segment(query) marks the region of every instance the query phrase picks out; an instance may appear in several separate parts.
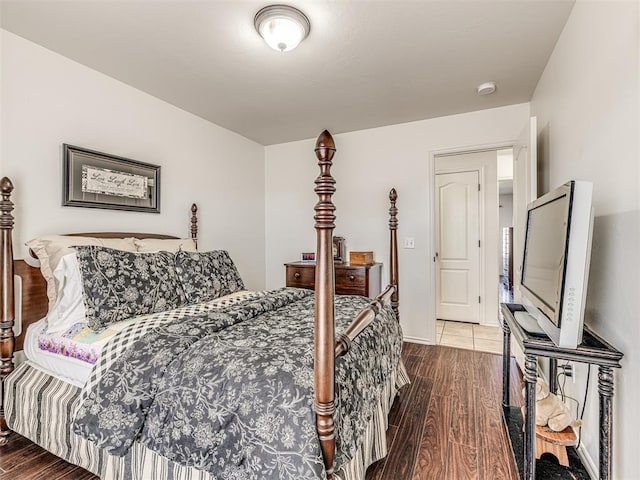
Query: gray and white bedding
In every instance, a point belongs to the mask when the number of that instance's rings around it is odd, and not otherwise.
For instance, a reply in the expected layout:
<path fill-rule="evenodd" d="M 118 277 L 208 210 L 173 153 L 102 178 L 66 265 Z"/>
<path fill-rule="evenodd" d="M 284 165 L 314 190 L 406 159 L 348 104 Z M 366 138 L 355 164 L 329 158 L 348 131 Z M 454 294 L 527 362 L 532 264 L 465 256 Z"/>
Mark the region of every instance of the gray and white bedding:
<path fill-rule="evenodd" d="M 58 302 L 64 311 L 38 338 L 40 349 L 96 363 L 82 390 L 45 373 L 28 361 L 6 380 L 8 426 L 54 453 L 111 480 L 152 479 L 192 480 L 325 478 L 313 410 L 313 345 L 314 299 L 311 290 L 281 289 L 269 292 L 237 292 L 245 287 L 227 252 L 191 253 L 134 253 L 95 246 L 75 247 L 74 261 L 63 264 Z M 348 480 L 364 478 L 366 467 L 386 454 L 387 415 L 397 391 L 408 379 L 401 361 L 401 330 L 391 308 L 385 307 L 373 323 L 353 343 L 351 351 L 336 361 L 336 479 Z M 336 334 L 344 330 L 368 302 L 364 297 L 336 297 Z M 91 346 L 90 351 L 77 346 L 80 339 Z M 70 321 L 85 318 L 79 325 Z"/>
<path fill-rule="evenodd" d="M 19 366 L 5 381 L 5 413 L 10 429 L 23 435 L 57 456 L 82 467 L 100 476 L 101 480 L 220 480 L 207 472 L 188 467 L 184 467 L 161 456 L 136 442 L 124 457 L 113 456 L 71 431 L 71 412 L 75 410 L 80 396 L 80 389 L 60 379 L 51 376 L 27 360 Z M 409 381 L 401 362 L 396 375 L 387 379 L 376 411 L 370 419 L 360 448 L 349 463 L 342 466 L 334 476 L 337 480 L 363 480 L 367 466 L 387 455 L 386 434 L 388 412 L 398 389 Z"/>
<path fill-rule="evenodd" d="M 91 374 L 94 365 L 101 357 L 102 350 L 112 337 L 133 324 L 137 324 L 139 329 L 147 329 L 153 324 L 153 320 L 168 318 L 178 318 L 189 315 L 201 314 L 218 308 L 222 308 L 239 301 L 253 297 L 257 292 L 240 291 L 210 301 L 189 305 L 160 314 L 154 314 L 154 319 L 149 315 L 145 315 L 110 324 L 107 328 L 97 333 L 90 328 L 87 322 L 72 323 L 66 330 L 50 333 L 48 329 L 48 316 L 29 326 L 25 337 L 24 348 L 25 356 L 33 363 L 41 367 L 46 371 L 80 387 L 84 386 Z"/>
<path fill-rule="evenodd" d="M 73 423 L 75 432 L 116 456 L 126 455 L 135 441 L 175 463 L 208 472 L 219 478 L 274 479 L 324 478 L 324 469 L 312 410 L 313 390 L 313 329 L 314 307 L 313 291 L 295 289 L 282 289 L 271 292 L 263 292 L 233 305 L 203 314 L 175 318 L 165 314 L 126 329 L 107 344 L 78 402 Z M 367 428 L 379 408 L 381 397 L 388 394 L 388 378 L 395 379 L 401 351 L 401 331 L 391 309 L 384 309 L 375 322 L 356 339 L 350 352 L 338 360 L 336 365 L 337 441 L 336 467 L 347 464 L 361 447 Z M 361 297 L 336 297 L 336 331 L 341 332 L 369 301 Z"/>

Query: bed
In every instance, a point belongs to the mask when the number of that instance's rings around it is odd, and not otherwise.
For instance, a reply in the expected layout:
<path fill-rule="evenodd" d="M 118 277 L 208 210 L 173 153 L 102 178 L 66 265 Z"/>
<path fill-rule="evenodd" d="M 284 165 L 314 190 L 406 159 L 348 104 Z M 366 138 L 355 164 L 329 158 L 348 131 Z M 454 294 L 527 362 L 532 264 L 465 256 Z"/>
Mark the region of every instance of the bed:
<path fill-rule="evenodd" d="M 0 443 L 10 442 L 12 429 L 60 457 L 107 479 L 228 479 L 307 478 L 364 479 L 367 466 L 386 455 L 387 416 L 398 390 L 409 381 L 401 361 L 402 335 L 398 320 L 397 193 L 390 192 L 390 284 L 373 302 L 363 297 L 334 295 L 333 230 L 335 181 L 330 172 L 336 148 L 327 130 L 318 137 L 315 150 L 320 172 L 315 182 L 318 199 L 314 215 L 317 238 L 315 291 L 287 288 L 266 292 L 247 292 L 228 253 L 197 251 L 197 207 L 192 207 L 189 240 L 163 235 L 116 233 L 83 234 L 60 239 L 71 250 L 60 257 L 45 282 L 42 261 L 48 253 L 40 253 L 40 270 L 12 257 L 12 182 L 5 177 L 0 182 L 0 298 L 0 374 L 3 382 L 0 409 Z M 19 278 L 21 325 L 26 332 L 14 337 L 14 272 Z M 15 367 L 14 352 L 24 348 L 28 359 Z"/>

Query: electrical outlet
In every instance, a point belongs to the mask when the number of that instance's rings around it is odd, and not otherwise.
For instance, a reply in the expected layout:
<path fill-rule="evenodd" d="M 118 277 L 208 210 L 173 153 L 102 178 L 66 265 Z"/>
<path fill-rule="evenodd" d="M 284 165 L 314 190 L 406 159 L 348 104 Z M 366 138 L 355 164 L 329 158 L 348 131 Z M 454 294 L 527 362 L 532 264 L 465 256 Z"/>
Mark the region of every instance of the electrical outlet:
<path fill-rule="evenodd" d="M 404 241 L 404 248 L 407 249 L 414 249 L 415 247 L 415 242 L 414 238 L 405 238 Z"/>
<path fill-rule="evenodd" d="M 571 378 L 573 383 L 575 383 L 575 377 L 574 373 L 573 366 L 572 364 L 561 364 L 563 365 L 558 365 L 558 368 L 566 377 Z"/>

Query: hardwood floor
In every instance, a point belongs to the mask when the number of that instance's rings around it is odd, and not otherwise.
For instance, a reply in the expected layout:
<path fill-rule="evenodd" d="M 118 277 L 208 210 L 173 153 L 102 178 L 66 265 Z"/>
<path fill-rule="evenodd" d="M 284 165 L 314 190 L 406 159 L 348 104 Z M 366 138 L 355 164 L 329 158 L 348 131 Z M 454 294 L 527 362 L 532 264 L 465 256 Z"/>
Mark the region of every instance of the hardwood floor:
<path fill-rule="evenodd" d="M 489 353 L 438 346 L 430 346 L 406 343 L 403 352 L 403 359 L 412 380 L 411 384 L 402 389 L 390 413 L 387 440 L 389 451 L 388 456 L 370 467 L 365 480 L 412 480 L 517 479 L 517 474 L 502 422 L 500 410 L 501 394 L 501 356 Z M 22 437 L 13 433 L 9 444 L 0 448 L 0 479 L 13 480 L 57 479 L 72 480 L 94 480 L 99 478 L 82 469 L 66 463 Z M 511 397 L 514 404 L 522 400 L 520 387 L 512 387 Z M 511 385 L 521 384 L 513 361 Z"/>
<path fill-rule="evenodd" d="M 99 478 L 89 472 L 77 466 L 70 464 L 37 446 L 25 438 L 12 432 L 8 445 L 0 447 L 0 479 L 6 480 L 94 480 Z"/>
<path fill-rule="evenodd" d="M 501 418 L 501 356 L 489 353 L 439 346 L 426 346 L 406 343 L 402 354 L 413 384 L 403 388 L 392 409 L 387 439 L 389 455 L 369 468 L 366 480 L 410 480 L 517 479 L 517 473 Z M 511 393 L 513 402 L 521 402 L 521 394 L 515 386 Z M 512 368 L 514 385 L 520 384 L 514 360 Z"/>

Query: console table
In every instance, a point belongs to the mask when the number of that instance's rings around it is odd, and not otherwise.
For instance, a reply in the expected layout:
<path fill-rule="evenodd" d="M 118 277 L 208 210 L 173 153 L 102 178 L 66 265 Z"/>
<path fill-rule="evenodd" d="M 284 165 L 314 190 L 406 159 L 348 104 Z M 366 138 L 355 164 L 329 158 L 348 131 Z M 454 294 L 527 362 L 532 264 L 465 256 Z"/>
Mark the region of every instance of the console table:
<path fill-rule="evenodd" d="M 613 368 L 619 368 L 623 354 L 595 334 L 585 324 L 582 343 L 575 349 L 557 347 L 547 336 L 532 334 L 523 329 L 515 319 L 513 312 L 525 310 L 520 304 L 501 304 L 503 336 L 503 416 L 513 449 L 520 476 L 526 480 L 534 480 L 536 476 L 535 443 L 535 391 L 537 376 L 537 357 L 545 357 L 550 359 L 550 390 L 555 393 L 556 387 L 557 360 L 563 360 L 598 365 L 599 415 L 600 426 L 599 431 L 599 479 L 609 480 L 611 476 L 612 430 L 612 399 L 614 392 L 614 379 Z M 510 348 L 512 335 L 525 353 L 525 404 L 524 435 L 522 431 L 522 415 L 519 408 L 510 406 L 509 391 L 510 365 Z M 522 451 L 518 453 L 516 445 L 523 443 Z M 576 461 L 580 460 L 575 456 Z"/>

